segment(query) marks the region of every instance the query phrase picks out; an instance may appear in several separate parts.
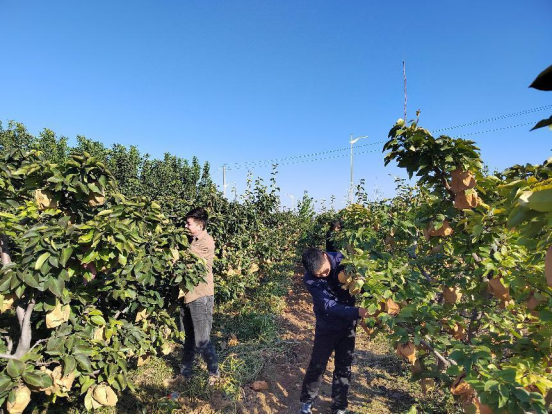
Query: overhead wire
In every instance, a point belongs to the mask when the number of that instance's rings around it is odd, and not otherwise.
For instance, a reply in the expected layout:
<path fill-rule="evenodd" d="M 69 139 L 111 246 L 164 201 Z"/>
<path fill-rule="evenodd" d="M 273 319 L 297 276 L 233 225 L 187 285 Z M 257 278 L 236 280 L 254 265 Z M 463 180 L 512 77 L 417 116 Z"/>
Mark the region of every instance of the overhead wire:
<path fill-rule="evenodd" d="M 439 129 L 433 130 L 433 132 L 441 132 L 480 124 L 505 119 L 537 112 L 545 110 L 552 108 L 552 104 L 548 104 L 550 105 L 546 105 L 534 108 L 506 114 L 471 122 L 457 125 L 443 128 Z"/>
<path fill-rule="evenodd" d="M 294 159 L 310 158 L 311 157 L 333 153 L 348 150 L 350 150 L 350 146 L 345 148 L 342 148 L 314 153 L 288 157 L 275 159 L 268 159 L 264 160 L 254 161 L 239 163 L 227 164 L 227 170 L 233 169 L 237 169 L 245 167 L 252 166 L 268 164 L 280 164 L 280 165 L 284 162 Z M 387 141 L 379 141 L 376 142 L 365 144 L 355 146 L 355 148 L 359 148 L 381 144 Z"/>
<path fill-rule="evenodd" d="M 464 136 L 469 136 L 487 133 L 514 128 L 520 127 L 523 126 L 533 125 L 535 123 L 533 122 L 529 122 L 527 123 L 526 123 L 497 128 L 489 130 L 476 132 L 461 134 Z"/>
<path fill-rule="evenodd" d="M 275 159 L 268 159 L 255 161 L 251 161 L 239 163 L 225 164 L 226 170 L 233 170 L 271 165 L 285 165 L 319 161 L 324 160 L 344 157 L 350 154 L 343 154 L 327 157 L 317 158 L 313 158 L 321 155 L 330 154 L 343 151 L 350 150 L 350 147 L 345 147 L 337 149 Z M 541 111 L 552 108 L 552 105 L 546 105 L 534 108 L 493 117 L 435 130 L 431 132 L 441 132 L 476 125 L 528 114 Z M 461 134 L 464 136 L 469 136 L 476 135 L 525 126 L 535 124 L 533 122 L 526 123 L 497 128 L 483 131 Z M 386 143 L 388 141 L 379 141 L 355 146 L 355 149 Z M 380 150 L 372 150 L 370 151 L 355 151 L 355 155 L 357 155 L 374 152 L 378 152 Z"/>

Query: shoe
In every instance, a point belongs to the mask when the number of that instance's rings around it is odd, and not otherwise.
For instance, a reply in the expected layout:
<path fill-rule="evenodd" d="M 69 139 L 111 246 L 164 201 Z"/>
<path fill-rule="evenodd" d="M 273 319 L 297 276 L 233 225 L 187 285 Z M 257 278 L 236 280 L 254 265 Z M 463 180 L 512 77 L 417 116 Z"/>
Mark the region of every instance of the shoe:
<path fill-rule="evenodd" d="M 219 373 L 218 369 L 216 373 L 209 373 L 208 384 L 210 386 L 214 386 L 220 383 L 221 379 L 220 372 Z"/>
<path fill-rule="evenodd" d="M 191 366 L 183 364 L 181 365 L 180 366 L 180 375 L 185 379 L 189 379 L 192 377 L 192 373 L 193 371 Z"/>
<path fill-rule="evenodd" d="M 172 389 L 178 389 L 184 386 L 184 384 L 188 381 L 183 376 L 179 375 L 178 376 L 171 378 L 165 379 L 163 382 L 165 388 Z"/>
<path fill-rule="evenodd" d="M 300 411 L 299 414 L 311 414 L 312 412 L 312 403 L 303 403 Z"/>

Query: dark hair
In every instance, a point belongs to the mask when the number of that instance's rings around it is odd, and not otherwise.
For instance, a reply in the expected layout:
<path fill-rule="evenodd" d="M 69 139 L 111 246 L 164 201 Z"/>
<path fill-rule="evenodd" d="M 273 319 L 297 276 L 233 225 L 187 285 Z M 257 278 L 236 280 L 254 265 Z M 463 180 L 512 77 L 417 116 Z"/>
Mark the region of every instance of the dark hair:
<path fill-rule="evenodd" d="M 309 272 L 313 274 L 320 270 L 324 263 L 325 257 L 324 252 L 318 249 L 314 248 L 308 248 L 303 252 L 302 259 L 302 263 L 305 269 Z"/>
<path fill-rule="evenodd" d="M 342 224 L 340 220 L 335 220 L 330 223 L 330 231 L 332 231 L 337 227 L 341 228 L 342 226 Z"/>
<path fill-rule="evenodd" d="M 186 219 L 191 218 L 200 223 L 203 227 L 203 229 L 205 229 L 207 224 L 208 219 L 208 215 L 207 211 L 203 208 L 199 207 L 200 208 L 195 208 L 188 212 L 186 216 Z"/>

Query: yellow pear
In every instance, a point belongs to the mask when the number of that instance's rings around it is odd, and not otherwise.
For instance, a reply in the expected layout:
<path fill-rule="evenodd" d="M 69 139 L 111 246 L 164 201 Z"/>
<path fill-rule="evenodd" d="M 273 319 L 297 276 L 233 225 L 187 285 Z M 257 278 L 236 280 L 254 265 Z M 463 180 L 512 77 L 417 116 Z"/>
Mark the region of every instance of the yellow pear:
<path fill-rule="evenodd" d="M 9 414 L 21 414 L 25 409 L 29 403 L 31 399 L 31 392 L 29 388 L 25 386 L 21 385 L 15 389 L 14 394 L 15 392 L 15 400 L 11 404 L 8 399 L 6 407 Z"/>
<path fill-rule="evenodd" d="M 61 325 L 63 323 L 68 321 L 70 314 L 71 309 L 69 305 L 62 306 L 61 303 L 57 302 L 55 308 L 50 312 L 46 316 L 46 326 L 51 329 Z"/>
<path fill-rule="evenodd" d="M 17 298 L 15 294 L 9 294 L 7 295 L 1 295 L 3 298 L 2 306 L 0 308 L 0 313 L 10 310 L 12 308 L 16 298 Z"/>
<path fill-rule="evenodd" d="M 407 360 L 410 364 L 414 365 L 416 361 L 416 349 L 413 343 L 409 341 L 408 343 L 402 344 L 397 345 L 396 352 L 398 356 L 403 358 Z"/>
<path fill-rule="evenodd" d="M 95 401 L 103 406 L 115 406 L 118 401 L 117 396 L 111 387 L 106 384 L 100 384 L 95 387 L 93 392 L 92 397 Z"/>

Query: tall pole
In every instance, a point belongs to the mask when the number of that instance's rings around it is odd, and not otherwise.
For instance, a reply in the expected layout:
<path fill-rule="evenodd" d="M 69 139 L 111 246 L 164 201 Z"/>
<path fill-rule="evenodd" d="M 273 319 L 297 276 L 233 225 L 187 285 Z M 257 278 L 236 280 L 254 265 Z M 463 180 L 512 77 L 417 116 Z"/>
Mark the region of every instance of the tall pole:
<path fill-rule="evenodd" d="M 225 198 L 226 196 L 226 165 L 223 165 L 223 194 Z"/>
<path fill-rule="evenodd" d="M 404 88 L 404 118 L 405 126 L 407 123 L 407 82 L 405 65 L 405 61 L 403 61 L 403 68 Z"/>
<path fill-rule="evenodd" d="M 353 175 L 353 134 L 351 134 L 350 137 L 350 187 L 350 191 L 349 189 L 350 197 L 350 202 L 352 205 L 354 196 L 353 193 L 353 188 L 354 184 Z"/>
<path fill-rule="evenodd" d="M 350 148 L 350 187 L 349 191 L 350 195 L 349 199 L 351 204 L 353 203 L 354 193 L 354 183 L 353 170 L 354 172 L 353 163 L 353 146 L 358 140 L 368 138 L 368 136 L 360 136 L 354 139 L 353 138 L 353 134 L 351 134 L 349 144 L 350 142 L 351 147 Z"/>

